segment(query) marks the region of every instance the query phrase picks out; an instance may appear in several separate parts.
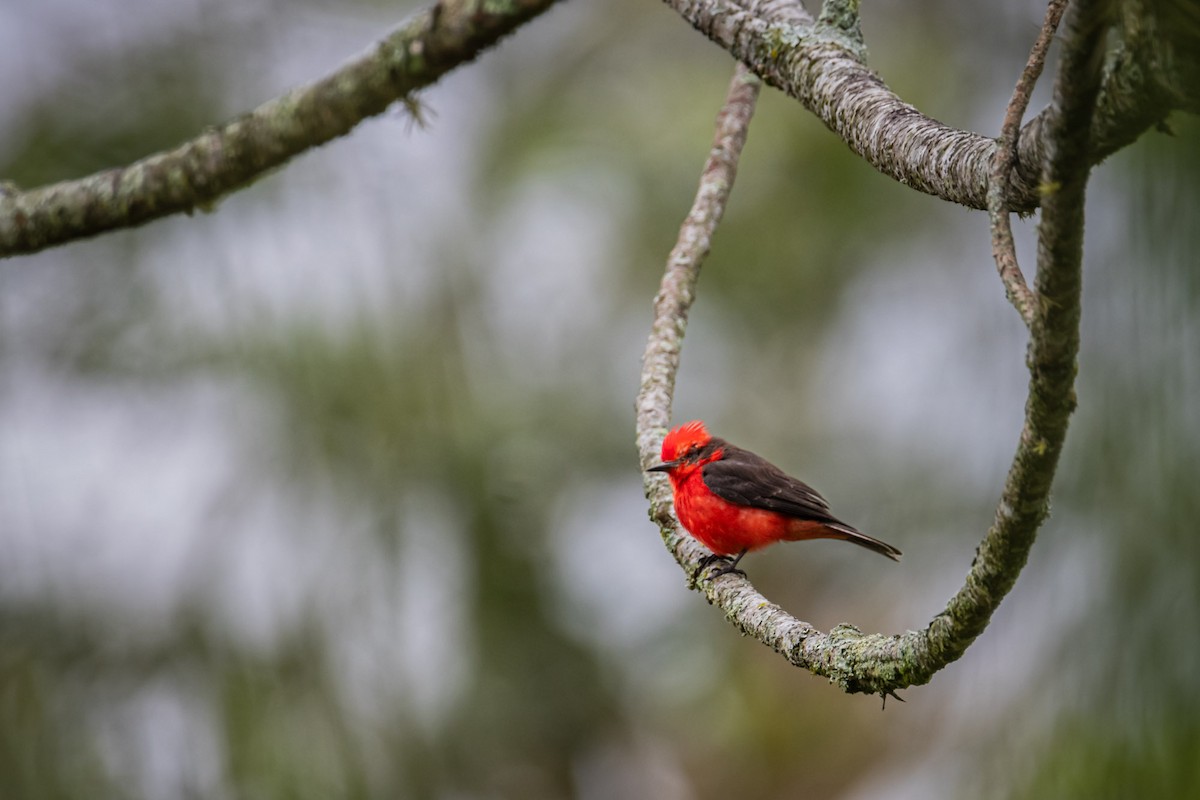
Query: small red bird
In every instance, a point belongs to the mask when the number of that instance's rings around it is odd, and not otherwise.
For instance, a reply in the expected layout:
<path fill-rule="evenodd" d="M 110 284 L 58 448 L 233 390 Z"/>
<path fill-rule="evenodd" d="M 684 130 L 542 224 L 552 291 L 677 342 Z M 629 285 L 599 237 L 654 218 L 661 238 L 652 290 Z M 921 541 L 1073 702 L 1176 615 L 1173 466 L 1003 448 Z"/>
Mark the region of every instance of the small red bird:
<path fill-rule="evenodd" d="M 675 512 L 684 528 L 715 554 L 702 561 L 701 570 L 716 559 L 733 557 L 729 564 L 713 571 L 711 578 L 730 572 L 745 573 L 736 566 L 746 553 L 776 542 L 826 538 L 847 540 L 899 562 L 901 553 L 897 548 L 863 533 L 833 516 L 825 500 L 814 490 L 762 458 L 710 435 L 702 421 L 692 421 L 674 428 L 664 439 L 661 452 L 662 462 L 647 471 L 667 473 L 673 487 Z"/>

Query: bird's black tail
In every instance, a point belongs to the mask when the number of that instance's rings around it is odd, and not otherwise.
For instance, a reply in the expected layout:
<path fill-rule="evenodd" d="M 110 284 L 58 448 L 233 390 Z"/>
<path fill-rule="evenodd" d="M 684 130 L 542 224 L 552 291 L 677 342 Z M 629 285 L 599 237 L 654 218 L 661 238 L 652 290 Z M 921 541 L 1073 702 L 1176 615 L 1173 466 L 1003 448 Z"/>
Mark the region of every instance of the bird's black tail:
<path fill-rule="evenodd" d="M 901 560 L 902 554 L 900 550 L 887 543 L 863 533 L 847 525 L 839 523 L 826 525 L 834 533 L 833 538 L 842 539 L 866 548 L 898 562 Z"/>

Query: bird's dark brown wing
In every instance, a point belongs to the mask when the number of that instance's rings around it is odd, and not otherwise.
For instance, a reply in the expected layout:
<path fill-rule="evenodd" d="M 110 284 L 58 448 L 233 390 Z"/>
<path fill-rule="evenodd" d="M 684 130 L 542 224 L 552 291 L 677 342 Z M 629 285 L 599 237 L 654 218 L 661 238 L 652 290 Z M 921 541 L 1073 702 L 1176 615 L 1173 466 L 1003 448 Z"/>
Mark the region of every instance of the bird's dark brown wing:
<path fill-rule="evenodd" d="M 861 532 L 833 516 L 826 502 L 815 490 L 756 455 L 714 438 L 710 446 L 716 445 L 725 453 L 722 458 L 705 464 L 702 468 L 702 478 L 707 488 L 719 497 L 731 503 L 776 512 L 784 515 L 825 525 L 831 538 L 843 539 L 862 546 L 896 561 L 900 560 L 901 552 L 893 546 Z"/>
<path fill-rule="evenodd" d="M 790 476 L 764 459 L 752 453 L 722 441 L 719 448 L 725 453 L 723 458 L 705 464 L 702 469 L 702 478 L 708 489 L 721 498 L 731 503 L 777 512 L 789 516 L 854 529 L 832 516 L 827 503 L 816 491 L 801 481 Z"/>

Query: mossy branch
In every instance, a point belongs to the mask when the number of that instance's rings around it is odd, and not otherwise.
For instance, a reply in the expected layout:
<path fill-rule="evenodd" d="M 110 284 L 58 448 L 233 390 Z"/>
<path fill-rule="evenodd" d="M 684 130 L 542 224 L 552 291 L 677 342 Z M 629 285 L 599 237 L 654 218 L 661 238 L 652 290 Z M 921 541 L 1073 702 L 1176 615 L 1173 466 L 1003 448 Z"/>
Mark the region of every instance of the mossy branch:
<path fill-rule="evenodd" d="M 476 56 L 522 24 L 548 9 L 556 0 L 441 0 L 409 20 L 365 55 L 312 84 L 291 91 L 226 124 L 204 132 L 172 150 L 155 154 L 123 167 L 106 170 L 87 177 L 23 191 L 8 184 L 0 194 L 0 257 L 27 253 L 120 228 L 134 227 L 171 214 L 205 208 L 300 154 L 347 133 L 363 120 L 378 114 Z"/>

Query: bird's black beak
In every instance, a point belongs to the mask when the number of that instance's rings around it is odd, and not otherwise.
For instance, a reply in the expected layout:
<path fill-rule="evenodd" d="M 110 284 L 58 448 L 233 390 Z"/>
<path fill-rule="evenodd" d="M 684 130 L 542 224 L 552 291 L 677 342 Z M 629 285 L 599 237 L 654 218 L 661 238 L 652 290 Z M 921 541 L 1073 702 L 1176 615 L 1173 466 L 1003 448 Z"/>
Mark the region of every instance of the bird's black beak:
<path fill-rule="evenodd" d="M 659 463 L 646 469 L 647 472 L 668 472 L 672 469 L 678 466 L 678 461 L 671 462 Z"/>

